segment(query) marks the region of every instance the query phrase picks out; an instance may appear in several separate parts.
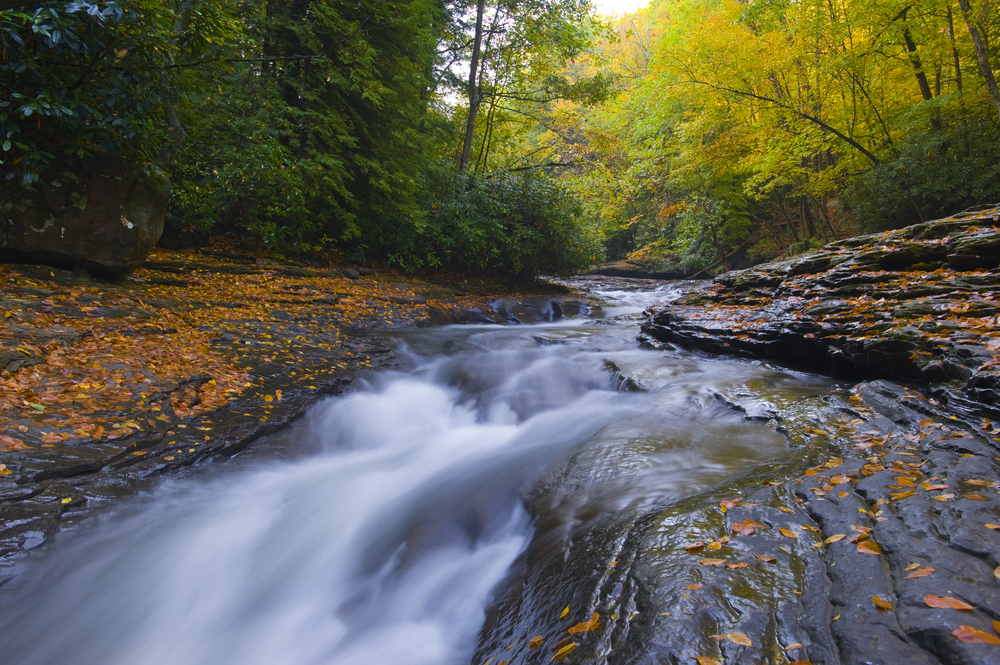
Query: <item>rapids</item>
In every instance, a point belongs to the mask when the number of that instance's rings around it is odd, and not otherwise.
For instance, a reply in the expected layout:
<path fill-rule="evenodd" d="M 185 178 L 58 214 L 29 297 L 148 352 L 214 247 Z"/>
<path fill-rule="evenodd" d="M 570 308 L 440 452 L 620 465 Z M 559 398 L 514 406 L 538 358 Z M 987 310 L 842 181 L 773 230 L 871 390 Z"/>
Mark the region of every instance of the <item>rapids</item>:
<path fill-rule="evenodd" d="M 792 408 L 799 397 L 835 389 L 831 381 L 754 362 L 643 348 L 637 341 L 636 313 L 673 295 L 671 291 L 598 291 L 603 309 L 585 303 L 548 309 L 550 321 L 502 326 L 457 326 L 392 333 L 392 340 L 407 369 L 370 375 L 351 393 L 321 402 L 292 433 L 295 455 L 250 454 L 226 465 L 162 481 L 150 495 L 105 512 L 91 525 L 60 537 L 0 598 L 0 660 L 11 665 L 373 665 L 470 663 L 496 590 L 512 580 L 530 545 L 556 533 L 554 548 L 595 519 L 665 506 L 796 454 L 793 446 L 767 415 Z"/>

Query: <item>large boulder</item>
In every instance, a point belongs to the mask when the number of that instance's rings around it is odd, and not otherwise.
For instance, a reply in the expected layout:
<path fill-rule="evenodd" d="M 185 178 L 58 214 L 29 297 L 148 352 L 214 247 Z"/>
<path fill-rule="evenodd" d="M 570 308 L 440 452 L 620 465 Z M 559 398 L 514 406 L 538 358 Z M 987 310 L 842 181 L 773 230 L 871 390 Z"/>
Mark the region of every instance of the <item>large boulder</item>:
<path fill-rule="evenodd" d="M 94 156 L 77 167 L 60 163 L 44 173 L 41 183 L 26 187 L 10 182 L 4 183 L 0 192 L 0 260 L 43 263 L 55 266 L 117 274 L 127 273 L 139 266 L 158 241 L 163 230 L 164 214 L 171 192 L 171 184 L 165 173 L 155 167 L 143 174 L 123 159 L 107 156 Z"/>

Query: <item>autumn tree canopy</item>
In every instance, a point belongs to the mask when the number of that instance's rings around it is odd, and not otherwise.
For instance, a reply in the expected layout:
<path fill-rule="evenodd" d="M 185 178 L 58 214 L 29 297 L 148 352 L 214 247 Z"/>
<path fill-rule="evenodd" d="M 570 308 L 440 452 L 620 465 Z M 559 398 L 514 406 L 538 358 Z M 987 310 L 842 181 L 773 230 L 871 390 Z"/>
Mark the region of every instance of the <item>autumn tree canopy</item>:
<path fill-rule="evenodd" d="M 169 170 L 175 187 L 169 219 L 185 227 L 253 234 L 265 242 L 393 262 L 407 269 L 430 266 L 523 276 L 580 269 L 602 257 L 642 259 L 668 272 L 688 275 L 803 249 L 855 232 L 896 227 L 1000 199 L 1000 97 L 994 72 L 999 23 L 993 0 L 866 1 L 658 0 L 630 15 L 602 19 L 587 0 L 361 0 L 347 4 L 328 0 L 122 0 L 22 3 L 7 1 L 0 12 L 0 173 L 10 181 L 38 188 L 49 165 L 103 152 L 125 157 L 139 169 L 155 166 Z"/>

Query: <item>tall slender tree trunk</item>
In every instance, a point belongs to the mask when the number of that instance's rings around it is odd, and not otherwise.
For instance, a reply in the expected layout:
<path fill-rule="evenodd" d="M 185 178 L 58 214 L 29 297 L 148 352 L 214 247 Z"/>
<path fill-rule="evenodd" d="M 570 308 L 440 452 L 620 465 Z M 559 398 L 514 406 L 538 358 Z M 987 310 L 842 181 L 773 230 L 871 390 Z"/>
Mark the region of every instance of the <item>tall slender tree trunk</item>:
<path fill-rule="evenodd" d="M 985 23 L 988 17 L 990 8 L 990 0 L 985 0 L 978 18 L 973 16 L 969 0 L 959 0 L 959 5 L 961 9 L 971 37 L 979 66 L 980 71 L 982 75 L 998 116 L 1000 118 L 1000 92 L 990 64 L 989 49 L 979 28 Z"/>
<path fill-rule="evenodd" d="M 962 80 L 962 75 L 960 63 L 955 36 L 953 14 L 950 5 L 947 9 L 949 36 L 952 47 L 952 53 L 955 72 L 955 78 L 956 88 L 959 93 L 963 93 Z"/>
<path fill-rule="evenodd" d="M 477 78 L 483 33 L 483 20 L 485 8 L 485 0 L 478 0 L 477 7 L 476 27 L 472 57 L 470 65 L 468 87 L 469 109 L 466 131 L 459 166 L 459 173 L 465 173 L 468 167 L 475 130 L 475 122 L 481 100 L 477 83 Z"/>

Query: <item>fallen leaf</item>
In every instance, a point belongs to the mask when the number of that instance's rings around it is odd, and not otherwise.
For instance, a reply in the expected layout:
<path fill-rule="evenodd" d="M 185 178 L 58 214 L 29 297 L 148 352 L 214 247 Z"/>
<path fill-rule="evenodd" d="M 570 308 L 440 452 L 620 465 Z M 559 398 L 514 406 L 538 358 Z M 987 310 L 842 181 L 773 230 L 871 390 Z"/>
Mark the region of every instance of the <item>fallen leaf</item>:
<path fill-rule="evenodd" d="M 789 650 L 793 650 L 797 649 L 802 648 L 803 644 L 797 642 L 788 645 L 784 647 L 784 650 L 788 651 Z"/>
<path fill-rule="evenodd" d="M 890 492 L 889 495 L 892 499 L 899 500 L 913 496 L 917 493 L 911 489 L 907 491 L 899 492 L 894 493 Z"/>
<path fill-rule="evenodd" d="M 749 564 L 745 562 L 740 562 L 736 563 L 725 563 L 726 568 L 733 569 L 739 569 L 744 568 L 749 566 Z"/>
<path fill-rule="evenodd" d="M 910 571 L 920 567 L 920 563 L 911 563 L 904 568 L 904 571 Z"/>
<path fill-rule="evenodd" d="M 758 529 L 766 529 L 766 526 L 749 518 L 744 520 L 744 523 Z"/>
<path fill-rule="evenodd" d="M 850 482 L 851 478 L 849 476 L 842 474 L 838 474 L 833 476 L 830 480 L 832 485 L 837 485 L 844 484 Z"/>
<path fill-rule="evenodd" d="M 884 610 L 890 610 L 894 609 L 893 604 L 889 601 L 877 595 L 872 597 L 875 604 L 879 609 Z"/>
<path fill-rule="evenodd" d="M 543 635 L 537 635 L 529 640 L 528 645 L 529 649 L 533 650 L 538 648 L 542 645 L 543 639 Z"/>
<path fill-rule="evenodd" d="M 880 546 L 874 541 L 868 540 L 857 543 L 857 551 L 860 553 L 878 555 L 882 553 Z"/>
<path fill-rule="evenodd" d="M 811 661 L 799 660 L 794 660 L 796 661 L 791 661 L 790 665 L 813 665 Z"/>
<path fill-rule="evenodd" d="M 701 589 L 703 585 L 699 583 L 695 583 L 687 586 L 685 588 L 689 590 L 694 590 Z"/>
<path fill-rule="evenodd" d="M 696 657 L 697 665 L 723 665 L 722 661 L 709 657 L 701 656 Z"/>
<path fill-rule="evenodd" d="M 921 483 L 921 487 L 925 490 L 929 491 L 949 489 L 950 485 L 941 484 L 937 484 L 926 482 Z"/>
<path fill-rule="evenodd" d="M 699 542 L 684 546 L 684 548 L 690 552 L 695 553 L 706 545 L 704 542 L 699 541 Z"/>
<path fill-rule="evenodd" d="M 698 562 L 700 565 L 711 566 L 717 566 L 721 565 L 725 563 L 725 559 L 719 559 L 707 558 L 701 560 Z"/>
<path fill-rule="evenodd" d="M 972 500 L 983 501 L 987 501 L 988 499 L 987 497 L 981 494 L 977 493 L 969 493 L 962 496 L 967 499 Z"/>
<path fill-rule="evenodd" d="M 962 625 L 952 631 L 952 634 L 960 641 L 968 643 L 982 643 L 987 644 L 1000 645 L 1000 638 L 970 626 Z"/>
<path fill-rule="evenodd" d="M 798 539 L 798 534 L 790 530 L 786 529 L 779 529 L 779 532 L 784 536 L 794 539 Z"/>
<path fill-rule="evenodd" d="M 826 544 L 831 544 L 839 541 L 845 538 L 847 534 L 838 534 L 830 536 L 823 541 Z"/>
<path fill-rule="evenodd" d="M 951 597 L 937 596 L 929 594 L 923 599 L 927 606 L 937 608 L 941 608 L 961 610 L 974 610 L 974 607 L 958 599 Z"/>
<path fill-rule="evenodd" d="M 926 577 L 931 575 L 936 571 L 931 567 L 924 567 L 913 571 L 906 576 L 908 578 L 921 578 Z"/>
<path fill-rule="evenodd" d="M 752 641 L 744 634 L 740 632 L 731 632 L 724 635 L 724 637 L 729 641 L 741 645 L 749 647 L 753 647 Z"/>
<path fill-rule="evenodd" d="M 715 551 L 721 550 L 723 545 L 721 541 L 713 541 L 707 545 L 708 549 Z"/>
<path fill-rule="evenodd" d="M 986 528 L 994 530 L 1000 529 L 1000 525 L 997 524 L 987 523 L 985 524 Z"/>
<path fill-rule="evenodd" d="M 773 556 L 761 554 L 754 554 L 755 558 L 765 563 L 777 563 L 777 558 Z"/>
<path fill-rule="evenodd" d="M 599 614 L 595 612 L 591 614 L 591 618 L 585 622 L 581 622 L 571 627 L 567 631 L 568 633 L 573 634 L 584 632 L 588 632 L 600 626 Z"/>
<path fill-rule="evenodd" d="M 955 495 L 952 493 L 946 493 L 939 495 L 935 496 L 934 499 L 943 502 L 953 499 Z"/>
<path fill-rule="evenodd" d="M 732 530 L 737 533 L 745 535 L 751 535 L 755 533 L 755 528 L 749 524 L 736 522 L 732 526 Z"/>
<path fill-rule="evenodd" d="M 574 642 L 566 645 L 561 648 L 554 654 L 550 660 L 550 662 L 558 660 L 561 661 L 573 651 L 579 644 Z"/>

